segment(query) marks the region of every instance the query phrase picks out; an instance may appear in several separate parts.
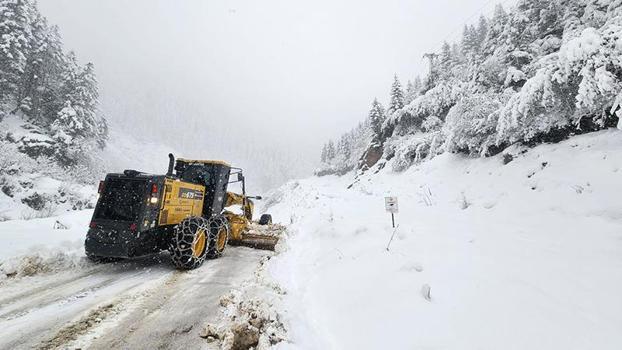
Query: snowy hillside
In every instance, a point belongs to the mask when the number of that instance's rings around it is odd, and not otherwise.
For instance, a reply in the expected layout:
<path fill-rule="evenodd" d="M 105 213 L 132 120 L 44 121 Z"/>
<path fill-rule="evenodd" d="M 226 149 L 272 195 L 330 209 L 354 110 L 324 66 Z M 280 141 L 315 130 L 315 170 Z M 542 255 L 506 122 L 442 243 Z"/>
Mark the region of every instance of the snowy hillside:
<path fill-rule="evenodd" d="M 60 211 L 85 209 L 93 206 L 95 197 L 92 187 L 103 171 L 102 165 L 96 157 L 105 147 L 108 136 L 108 126 L 98 107 L 99 90 L 93 63 L 82 65 L 74 52 L 65 52 L 58 27 L 48 23 L 47 19 L 40 13 L 36 1 L 26 0 L 22 1 L 0 1 L 0 221 L 12 219 L 27 219 L 52 216 Z"/>
<path fill-rule="evenodd" d="M 352 176 L 312 178 L 289 183 L 274 194 L 264 209 L 279 221 L 292 224 L 286 248 L 268 265 L 272 274 L 286 289 L 286 316 L 296 349 L 617 349 L 622 348 L 622 281 L 622 211 L 617 193 L 622 193 L 622 133 L 616 129 L 575 137 L 557 144 L 542 145 L 528 151 L 516 147 L 494 157 L 473 159 L 447 153 L 397 175 L 386 170 L 377 174 L 362 176 L 349 188 L 354 180 Z M 390 215 L 383 210 L 385 195 L 399 196 L 398 229 L 388 252 L 386 248 L 392 234 Z M 424 297 L 426 286 L 430 287 L 430 301 Z"/>
<path fill-rule="evenodd" d="M 112 129 L 106 146 L 99 152 L 94 152 L 91 156 L 90 166 L 64 167 L 48 157 L 42 156 L 32 158 L 20 151 L 20 143 L 0 142 L 1 155 L 0 160 L 0 221 L 12 219 L 28 219 L 51 216 L 70 210 L 79 210 L 92 208 L 96 200 L 96 182 L 104 178 L 106 172 L 121 172 L 125 169 L 134 169 L 147 172 L 164 173 L 168 164 L 167 154 L 175 151 L 169 147 L 155 142 L 149 143 L 137 140 L 116 129 Z M 0 137 L 6 135 L 17 140 L 28 140 L 32 148 L 34 140 L 45 145 L 49 137 L 16 116 L 9 116 L 0 121 Z"/>
<path fill-rule="evenodd" d="M 520 0 L 507 11 L 501 4 L 497 5 L 492 17 L 481 16 L 477 23 L 465 24 L 461 40 L 453 43 L 444 42 L 436 52 L 428 52 L 423 56 L 428 60 L 429 72 L 426 76 L 410 79 L 404 89 L 396 74 L 393 80 L 386 109 L 375 98 L 366 121 L 368 131 L 371 135 L 362 151 L 357 130 L 345 134 L 334 144 L 332 140 L 326 144 L 322 155 L 323 167 L 319 173 L 339 173 L 342 164 L 356 164 L 359 171 L 365 171 L 375 166 L 382 169 L 390 159 L 393 171 L 402 171 L 413 165 L 447 152 L 481 156 L 492 156 L 515 144 L 531 146 L 547 142 L 557 142 L 572 136 L 622 125 L 622 2 L 618 0 Z"/>

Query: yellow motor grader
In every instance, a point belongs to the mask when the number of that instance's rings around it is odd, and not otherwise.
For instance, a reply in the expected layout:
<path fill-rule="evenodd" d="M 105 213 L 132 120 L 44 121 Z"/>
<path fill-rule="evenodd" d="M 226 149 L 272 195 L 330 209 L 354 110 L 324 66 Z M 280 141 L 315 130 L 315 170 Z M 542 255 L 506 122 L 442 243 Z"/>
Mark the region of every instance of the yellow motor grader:
<path fill-rule="evenodd" d="M 169 165 L 166 175 L 155 175 L 127 169 L 122 173 L 110 173 L 99 185 L 99 196 L 85 241 L 86 256 L 93 261 L 104 261 L 148 255 L 168 250 L 176 267 L 183 269 L 192 269 L 198 267 L 208 258 L 216 258 L 222 255 L 228 243 L 232 245 L 242 245 L 256 248 L 273 250 L 278 240 L 277 229 L 271 234 L 272 218 L 269 214 L 262 215 L 258 222 L 253 222 L 254 200 L 261 200 L 260 196 L 247 196 L 243 169 L 232 167 L 224 161 L 176 159 L 169 153 Z M 241 183 L 242 193 L 228 192 L 228 186 L 234 183 Z M 269 228 L 257 230 L 259 226 Z"/>

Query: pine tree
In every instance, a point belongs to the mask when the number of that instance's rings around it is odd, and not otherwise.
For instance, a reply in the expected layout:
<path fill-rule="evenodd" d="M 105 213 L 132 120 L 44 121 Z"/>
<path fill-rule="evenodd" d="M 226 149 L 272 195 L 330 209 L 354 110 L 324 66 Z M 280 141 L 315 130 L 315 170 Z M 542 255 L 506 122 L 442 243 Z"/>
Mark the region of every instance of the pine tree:
<path fill-rule="evenodd" d="M 6 103 L 17 103 L 20 87 L 21 78 L 26 67 L 32 41 L 32 29 L 31 27 L 33 11 L 31 1 L 23 0 L 0 0 L 0 99 Z"/>
<path fill-rule="evenodd" d="M 493 54 L 495 50 L 500 46 L 501 42 L 501 36 L 505 28 L 508 18 L 508 16 L 505 10 L 501 4 L 497 4 L 495 8 L 493 16 L 489 24 L 485 39 L 483 45 L 482 51 L 484 54 L 489 56 Z"/>
<path fill-rule="evenodd" d="M 327 163 L 327 144 L 324 144 L 322 149 L 320 158 L 322 163 Z"/>
<path fill-rule="evenodd" d="M 47 22 L 36 8 L 32 8 L 32 14 L 30 51 L 28 54 L 26 63 L 23 73 L 21 76 L 17 99 L 20 109 L 26 114 L 32 117 L 37 116 L 41 96 L 42 86 L 44 82 L 44 63 L 46 59 L 48 41 L 47 43 L 48 28 Z"/>
<path fill-rule="evenodd" d="M 335 159 L 336 155 L 336 151 L 335 146 L 332 140 L 329 140 L 326 151 L 326 159 L 328 163 L 334 159 Z"/>
<path fill-rule="evenodd" d="M 474 26 L 465 25 L 463 32 L 462 45 L 462 53 L 467 59 L 472 60 L 477 52 L 477 32 Z"/>
<path fill-rule="evenodd" d="M 97 82 L 94 72 L 94 66 L 90 63 L 83 68 L 78 65 L 76 59 L 75 55 L 72 51 L 67 57 L 66 69 L 63 74 L 64 79 L 61 94 L 65 101 L 70 103 L 71 107 L 76 111 L 78 117 L 82 123 L 80 130 L 76 130 L 81 136 L 90 137 L 94 137 L 98 135 L 97 124 L 97 113 L 98 95 Z"/>
<path fill-rule="evenodd" d="M 341 149 L 342 149 L 341 153 L 346 161 L 350 159 L 352 152 L 352 133 L 350 132 L 351 133 L 346 133 L 342 138 L 340 144 L 341 142 Z"/>
<path fill-rule="evenodd" d="M 380 138 L 382 132 L 382 128 L 385 118 L 385 112 L 383 106 L 375 98 L 369 113 L 369 119 L 372 130 L 377 139 L 381 139 Z"/>
<path fill-rule="evenodd" d="M 486 39 L 489 28 L 488 20 L 484 16 L 480 16 L 477 29 L 476 32 L 476 36 L 477 40 L 476 45 L 478 53 L 478 56 L 483 56 L 481 52 L 482 49 L 484 45 L 485 39 Z"/>
<path fill-rule="evenodd" d="M 439 56 L 440 75 L 443 77 L 447 77 L 451 75 L 451 68 L 454 63 L 452 56 L 451 47 L 447 42 L 444 42 L 441 49 L 441 52 Z"/>
<path fill-rule="evenodd" d="M 388 112 L 388 114 L 392 114 L 404 107 L 404 93 L 398 78 L 397 75 L 394 75 L 394 81 L 391 88 L 390 97 L 390 102 Z"/>
<path fill-rule="evenodd" d="M 41 84 L 36 90 L 33 102 L 34 115 L 40 120 L 40 124 L 48 124 L 53 122 L 56 117 L 56 113 L 62 109 L 65 101 L 62 95 L 63 75 L 65 68 L 65 56 L 63 52 L 61 39 L 58 31 L 58 27 L 52 26 L 47 29 L 45 36 L 45 51 L 40 66 L 40 76 L 39 80 Z"/>
<path fill-rule="evenodd" d="M 529 52 L 529 46 L 542 34 L 536 25 L 540 22 L 540 17 L 542 9 L 546 7 L 549 0 L 519 0 L 516 6 L 516 10 L 509 17 L 508 23 L 504 32 L 505 36 L 505 41 L 508 45 L 508 52 L 514 51 Z M 520 63 L 519 66 L 524 64 Z"/>

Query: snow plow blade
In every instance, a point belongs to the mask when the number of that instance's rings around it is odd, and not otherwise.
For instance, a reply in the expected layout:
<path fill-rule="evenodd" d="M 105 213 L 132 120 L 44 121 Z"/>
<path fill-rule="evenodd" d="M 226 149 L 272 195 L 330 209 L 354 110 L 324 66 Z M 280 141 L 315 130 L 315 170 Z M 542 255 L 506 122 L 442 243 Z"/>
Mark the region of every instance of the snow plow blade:
<path fill-rule="evenodd" d="M 233 246 L 243 246 L 256 249 L 275 251 L 275 247 L 278 242 L 279 238 L 274 236 L 268 236 L 257 234 L 243 234 L 242 239 L 228 242 Z"/>
<path fill-rule="evenodd" d="M 231 239 L 228 244 L 235 246 L 243 246 L 258 249 L 274 251 L 281 235 L 285 230 L 285 226 L 278 224 L 261 225 L 253 222 L 248 225 L 246 230 L 241 235 L 238 239 Z"/>

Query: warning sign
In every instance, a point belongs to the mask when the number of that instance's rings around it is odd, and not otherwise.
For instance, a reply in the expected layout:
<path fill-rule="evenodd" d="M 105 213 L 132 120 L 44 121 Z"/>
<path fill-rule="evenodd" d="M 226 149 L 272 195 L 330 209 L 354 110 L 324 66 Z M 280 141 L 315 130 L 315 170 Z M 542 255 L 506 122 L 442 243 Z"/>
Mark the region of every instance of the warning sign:
<path fill-rule="evenodd" d="M 385 197 L 385 208 L 387 212 L 394 214 L 394 213 L 398 213 L 399 209 L 398 204 L 398 198 L 396 197 Z"/>

